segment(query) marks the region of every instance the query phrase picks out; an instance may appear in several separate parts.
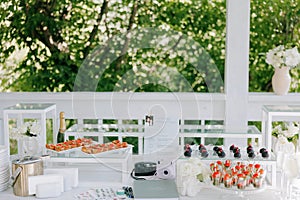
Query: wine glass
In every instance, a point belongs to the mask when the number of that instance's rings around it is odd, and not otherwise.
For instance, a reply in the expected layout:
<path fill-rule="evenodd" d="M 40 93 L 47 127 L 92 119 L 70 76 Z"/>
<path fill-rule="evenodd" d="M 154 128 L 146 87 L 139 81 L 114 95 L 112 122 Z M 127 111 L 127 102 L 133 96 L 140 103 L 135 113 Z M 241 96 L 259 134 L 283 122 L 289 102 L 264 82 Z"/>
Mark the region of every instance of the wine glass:
<path fill-rule="evenodd" d="M 294 154 L 286 154 L 284 157 L 284 161 L 282 166 L 283 172 L 286 178 L 286 186 L 285 191 L 288 197 L 291 195 L 291 186 L 290 184 L 293 179 L 297 178 L 299 174 L 299 169 L 297 163 L 297 161 Z"/>
<path fill-rule="evenodd" d="M 300 152 L 297 152 L 295 155 L 296 163 L 297 161 L 298 171 L 298 177 L 296 177 L 292 180 L 290 188 L 290 198 L 293 199 L 293 197 L 299 197 L 300 195 L 300 175 L 299 177 L 300 173 Z"/>

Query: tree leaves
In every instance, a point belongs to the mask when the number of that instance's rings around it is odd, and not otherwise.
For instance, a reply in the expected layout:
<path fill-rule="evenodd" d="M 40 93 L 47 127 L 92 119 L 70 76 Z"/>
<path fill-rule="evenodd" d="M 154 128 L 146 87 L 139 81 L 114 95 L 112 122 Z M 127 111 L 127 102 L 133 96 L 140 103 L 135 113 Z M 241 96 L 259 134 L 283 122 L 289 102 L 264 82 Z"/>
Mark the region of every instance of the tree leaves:
<path fill-rule="evenodd" d="M 95 1 L 61 0 L 46 1 L 36 0 L 3 0 L 0 5 L 0 36 L 1 40 L 0 51 L 0 62 L 4 63 L 2 67 L 3 73 L 0 87 L 15 91 L 73 91 L 75 87 L 98 91 L 125 91 L 129 90 L 138 91 L 172 91 L 185 92 L 189 91 L 204 92 L 221 92 L 224 87 L 222 81 L 224 76 L 226 25 L 226 2 L 221 0 L 169 1 L 170 0 L 157 1 L 149 0 L 145 1 L 133 0 L 120 1 L 114 0 L 110 1 L 104 0 Z M 293 45 L 300 46 L 299 31 L 299 4 L 297 0 L 277 0 L 262 2 L 258 0 L 252 0 L 251 5 L 250 64 L 250 73 L 249 91 L 271 91 L 271 77 L 265 74 L 272 74 L 272 68 L 265 63 L 264 53 L 278 44 Z M 22 48 L 28 50 L 24 59 L 13 67 L 5 64 L 11 54 Z M 292 75 L 294 80 L 293 91 L 299 91 L 299 69 L 293 69 Z M 172 44 L 162 40 L 155 48 L 151 42 L 157 41 L 161 37 L 169 38 Z M 177 39 L 171 39 L 173 35 L 167 32 L 179 35 Z M 79 69 L 88 64 L 92 66 L 84 70 Z M 134 32 L 138 30 L 151 30 L 150 32 Z M 86 77 L 79 79 L 82 70 Z M 14 80 L 6 75 L 14 73 Z M 127 33 L 136 33 L 132 39 Z M 89 81 L 96 84 L 95 88 L 91 87 Z M 174 83 L 166 83 L 166 79 Z M 200 60 L 193 61 L 193 57 Z M 162 30 L 161 36 L 157 33 Z M 88 59 L 92 55 L 94 59 Z M 170 73 L 168 78 L 166 72 Z M 98 48 L 100 52 L 94 50 Z"/>

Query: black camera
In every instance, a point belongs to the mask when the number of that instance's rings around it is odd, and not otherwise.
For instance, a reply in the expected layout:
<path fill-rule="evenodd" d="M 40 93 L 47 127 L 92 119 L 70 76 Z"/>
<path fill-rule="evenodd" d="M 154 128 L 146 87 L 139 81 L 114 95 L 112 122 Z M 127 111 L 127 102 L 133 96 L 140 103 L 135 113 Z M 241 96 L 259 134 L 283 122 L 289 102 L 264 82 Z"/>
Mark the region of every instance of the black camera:
<path fill-rule="evenodd" d="M 139 162 L 135 164 L 134 175 L 137 176 L 151 176 L 155 175 L 157 168 L 157 164 L 153 162 Z"/>

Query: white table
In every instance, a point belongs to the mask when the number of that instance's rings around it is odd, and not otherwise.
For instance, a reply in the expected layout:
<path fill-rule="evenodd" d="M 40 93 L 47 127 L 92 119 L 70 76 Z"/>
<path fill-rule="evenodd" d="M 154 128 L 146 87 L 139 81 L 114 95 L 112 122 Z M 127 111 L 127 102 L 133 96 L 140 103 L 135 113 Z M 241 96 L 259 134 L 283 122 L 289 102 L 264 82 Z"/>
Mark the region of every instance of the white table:
<path fill-rule="evenodd" d="M 271 150 L 272 146 L 272 122 L 275 121 L 290 121 L 295 120 L 300 121 L 300 105 L 264 105 L 262 108 L 262 132 L 265 138 L 265 142 L 267 149 Z"/>
<path fill-rule="evenodd" d="M 200 192 L 194 197 L 180 196 L 179 200 L 209 200 L 213 199 L 216 200 L 220 199 L 225 200 L 239 200 L 243 199 L 256 200 L 280 200 L 281 198 L 277 190 L 271 189 L 266 189 L 266 190 L 256 194 L 250 195 L 248 197 L 248 195 L 243 198 L 240 197 L 236 195 L 228 194 L 215 190 L 208 188 L 202 188 Z M 65 192 L 60 196 L 56 198 L 50 198 L 48 199 L 65 200 L 74 199 L 74 195 L 82 193 L 87 191 L 92 188 L 96 188 L 107 187 L 111 185 L 101 185 L 97 184 L 92 187 L 86 187 L 80 186 L 77 188 L 75 188 L 70 191 Z M 12 187 L 7 190 L 2 192 L 0 192 L 0 199 L 11 200 L 36 200 L 36 197 L 32 196 L 26 197 L 18 197 L 13 194 Z M 111 186 L 117 189 L 122 188 L 122 184 L 118 186 L 116 185 Z"/>
<path fill-rule="evenodd" d="M 18 127 L 24 123 L 24 119 L 36 119 L 40 121 L 41 127 L 41 132 L 40 136 L 41 138 L 42 146 L 45 146 L 46 142 L 46 119 L 48 118 L 52 119 L 53 129 L 53 139 L 57 138 L 56 137 L 56 105 L 51 103 L 21 103 L 6 108 L 5 107 L 3 111 L 4 133 L 4 144 L 9 147 L 9 120 L 13 118 L 17 119 L 17 127 Z"/>
<path fill-rule="evenodd" d="M 88 154 L 84 153 L 79 149 L 70 152 L 62 153 L 57 153 L 48 149 L 46 154 L 50 155 L 50 159 L 46 162 L 49 167 L 63 166 L 64 167 L 74 167 L 74 166 L 79 168 L 79 180 L 82 184 L 90 186 L 96 183 L 111 182 L 119 182 L 125 184 L 127 183 L 131 171 L 132 157 L 132 144 L 126 148 L 117 150 L 114 150 L 110 152 L 105 152 L 97 154 Z M 105 180 L 101 175 L 98 176 L 97 174 L 102 166 L 112 169 L 111 170 L 116 173 L 106 172 L 111 173 L 110 177 L 114 180 L 108 179 Z M 121 169 L 117 166 L 114 165 L 121 165 Z M 118 181 L 119 177 L 122 180 Z M 118 176 L 119 173 L 122 176 Z"/>
<path fill-rule="evenodd" d="M 225 193 L 211 188 L 208 186 L 203 186 L 198 194 L 194 197 L 180 196 L 179 200 L 201 200 L 214 199 L 219 200 L 217 199 L 228 200 L 233 200 L 237 199 L 238 200 L 242 199 L 257 200 L 277 200 L 281 199 L 279 192 L 279 189 L 269 188 L 268 187 L 263 191 L 255 194 L 247 195 L 243 198 L 242 198 L 237 195 Z M 92 188 L 111 187 L 119 190 L 123 186 L 132 186 L 133 180 L 131 177 L 127 182 L 123 183 L 95 183 L 92 185 L 87 186 L 83 182 L 79 181 L 79 187 L 75 188 L 70 191 L 65 192 L 60 196 L 56 198 L 49 198 L 52 199 L 62 200 L 69 199 L 74 199 L 74 195 L 82 193 L 87 191 Z M 0 193 L 0 199 L 23 200 L 32 200 L 37 199 L 33 196 L 25 197 L 18 197 L 13 195 L 12 187 Z M 61 162 L 66 158 L 60 157 L 62 158 L 56 157 L 58 158 L 53 158 L 55 162 L 55 160 Z M 104 174 L 102 178 L 105 178 L 106 176 L 110 176 L 110 174 Z M 75 162 L 77 161 L 79 160 L 75 160 Z"/>

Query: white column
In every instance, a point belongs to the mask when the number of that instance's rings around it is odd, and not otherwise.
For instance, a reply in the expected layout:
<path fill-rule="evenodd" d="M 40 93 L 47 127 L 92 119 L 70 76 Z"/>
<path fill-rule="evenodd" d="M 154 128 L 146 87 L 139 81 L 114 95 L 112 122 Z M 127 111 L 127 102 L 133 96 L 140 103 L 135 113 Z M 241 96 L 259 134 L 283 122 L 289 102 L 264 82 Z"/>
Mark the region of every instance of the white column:
<path fill-rule="evenodd" d="M 226 51 L 225 74 L 225 92 L 226 96 L 225 109 L 225 124 L 227 131 L 236 132 L 246 131 L 247 127 L 248 88 L 248 75 L 249 53 L 249 38 L 250 16 L 250 0 L 227 0 L 226 38 Z M 231 143 L 245 145 L 247 144 L 238 140 L 230 140 L 225 141 L 226 146 Z"/>

